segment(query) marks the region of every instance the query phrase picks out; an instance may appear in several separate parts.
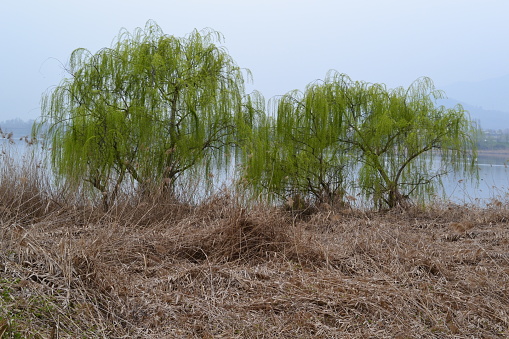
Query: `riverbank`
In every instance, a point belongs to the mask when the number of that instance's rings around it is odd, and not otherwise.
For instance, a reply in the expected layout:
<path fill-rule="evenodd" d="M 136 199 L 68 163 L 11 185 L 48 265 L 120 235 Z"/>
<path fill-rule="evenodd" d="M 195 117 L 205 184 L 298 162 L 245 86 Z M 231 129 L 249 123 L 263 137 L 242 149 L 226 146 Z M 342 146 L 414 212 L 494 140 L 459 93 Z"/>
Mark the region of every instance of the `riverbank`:
<path fill-rule="evenodd" d="M 509 150 L 478 150 L 478 155 L 483 156 L 497 156 L 509 159 Z"/>
<path fill-rule="evenodd" d="M 372 212 L 348 209 L 326 209 L 301 217 L 275 207 L 253 206 L 248 209 L 238 205 L 233 197 L 223 193 L 197 206 L 162 200 L 127 203 L 107 213 L 95 208 L 40 200 L 35 207 L 7 205 L 4 194 L 0 214 L 0 336 L 70 338 L 79 337 L 196 338 L 477 338 L 506 338 L 509 334 L 509 210 L 503 201 L 484 209 L 451 205 L 432 206 L 387 212 Z"/>

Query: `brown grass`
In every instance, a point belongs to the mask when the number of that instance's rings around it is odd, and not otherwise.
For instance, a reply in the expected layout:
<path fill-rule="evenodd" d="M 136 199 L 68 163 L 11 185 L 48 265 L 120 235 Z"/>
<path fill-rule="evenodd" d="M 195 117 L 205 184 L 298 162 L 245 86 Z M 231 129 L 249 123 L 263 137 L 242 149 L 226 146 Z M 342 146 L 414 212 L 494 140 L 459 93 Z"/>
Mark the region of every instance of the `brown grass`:
<path fill-rule="evenodd" d="M 198 206 L 159 199 L 134 203 L 127 200 L 108 213 L 97 208 L 66 201 L 62 195 L 48 193 L 41 181 L 25 175 L 11 173 L 8 178 L 2 175 L 0 189 L 0 338 L 32 337 L 37 338 L 103 337 L 116 338 L 504 338 L 509 336 L 509 212 L 506 203 L 494 204 L 485 209 L 465 206 L 432 206 L 387 212 L 330 209 L 318 212 L 304 220 L 278 208 L 263 205 L 243 206 L 226 193 L 218 194 Z"/>

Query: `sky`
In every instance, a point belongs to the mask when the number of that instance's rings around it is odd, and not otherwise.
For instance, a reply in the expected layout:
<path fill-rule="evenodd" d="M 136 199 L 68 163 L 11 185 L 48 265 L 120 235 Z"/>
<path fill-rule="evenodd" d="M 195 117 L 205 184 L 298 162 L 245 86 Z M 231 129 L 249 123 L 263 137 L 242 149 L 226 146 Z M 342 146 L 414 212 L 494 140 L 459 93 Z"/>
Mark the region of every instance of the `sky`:
<path fill-rule="evenodd" d="M 0 121 L 14 118 L 35 119 L 40 115 L 40 99 L 66 76 L 65 67 L 72 51 L 77 48 L 85 48 L 93 52 L 110 45 L 122 27 L 132 32 L 136 27 L 144 27 L 148 20 L 154 20 L 166 34 L 182 37 L 196 29 L 212 28 L 225 36 L 223 44 L 240 67 L 250 69 L 253 75 L 253 83 L 248 86 L 248 90 L 258 89 L 267 99 L 295 89 L 304 89 L 307 84 L 324 77 L 331 68 L 356 80 L 384 83 L 390 87 L 407 86 L 422 75 L 432 78 L 438 88 L 459 82 L 484 80 L 509 75 L 509 19 L 509 0 L 259 0 L 253 1 L 231 0 L 80 0 L 0 0 Z"/>

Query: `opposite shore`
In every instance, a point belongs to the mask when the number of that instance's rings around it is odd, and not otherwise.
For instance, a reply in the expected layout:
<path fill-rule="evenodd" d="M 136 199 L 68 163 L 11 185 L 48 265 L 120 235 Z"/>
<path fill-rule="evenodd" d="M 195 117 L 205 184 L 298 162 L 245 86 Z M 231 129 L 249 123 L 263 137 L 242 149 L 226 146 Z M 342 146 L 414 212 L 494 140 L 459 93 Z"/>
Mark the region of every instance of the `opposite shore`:
<path fill-rule="evenodd" d="M 480 149 L 476 152 L 478 152 L 478 155 L 490 156 L 494 156 L 507 157 L 509 160 L 509 149 L 489 150 L 491 149 Z"/>

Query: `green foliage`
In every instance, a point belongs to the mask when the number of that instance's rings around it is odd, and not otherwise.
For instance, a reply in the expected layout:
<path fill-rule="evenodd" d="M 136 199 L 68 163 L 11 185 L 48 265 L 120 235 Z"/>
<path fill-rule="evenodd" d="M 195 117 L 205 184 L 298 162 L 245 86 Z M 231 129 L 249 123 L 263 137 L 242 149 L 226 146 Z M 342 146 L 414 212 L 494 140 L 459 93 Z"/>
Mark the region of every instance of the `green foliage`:
<path fill-rule="evenodd" d="M 51 146 L 51 160 L 57 176 L 75 187 L 94 187 L 105 195 L 105 206 L 113 201 L 121 185 L 127 180 L 136 183 L 137 187 L 151 191 L 160 186 L 174 192 L 176 180 L 182 175 L 195 173 L 228 163 L 229 149 L 234 143 L 234 126 L 245 126 L 242 111 L 244 92 L 244 80 L 243 73 L 224 49 L 213 43 L 221 40 L 221 35 L 215 31 L 193 32 L 184 38 L 165 35 L 155 23 L 149 21 L 144 29 L 138 29 L 132 34 L 123 30 L 110 48 L 104 48 L 94 54 L 84 49 L 77 49 L 71 55 L 68 72 L 70 76 L 42 98 L 43 117 L 34 130 L 49 125 L 48 135 Z M 85 181 L 92 185 L 82 185 Z"/>
<path fill-rule="evenodd" d="M 357 84 L 364 88 L 362 98 L 357 95 L 358 91 L 346 92 L 353 102 L 357 102 L 358 109 L 346 114 L 348 120 L 347 127 L 352 133 L 349 137 L 341 140 L 357 149 L 357 160 L 361 165 L 358 176 L 358 181 L 361 191 L 366 196 L 372 197 L 375 204 L 380 207 L 385 206 L 392 208 L 398 205 L 407 205 L 410 195 L 422 199 L 429 197 L 434 190 L 436 181 L 440 182 L 440 177 L 452 170 L 475 174 L 476 141 L 473 137 L 476 129 L 461 106 L 450 109 L 436 105 L 436 99 L 442 98 L 442 92 L 436 91 L 430 78 L 421 78 L 414 82 L 408 89 L 398 88 L 390 90 L 379 84 Z"/>
<path fill-rule="evenodd" d="M 344 169 L 347 163 L 347 151 L 337 139 L 344 134 L 343 114 L 338 96 L 330 87 L 317 83 L 309 85 L 303 93 L 294 91 L 273 100 L 274 115 L 266 118 L 258 127 L 257 133 L 250 144 L 246 160 L 246 174 L 253 186 L 256 193 L 269 194 L 271 199 L 291 197 L 295 203 L 295 197 L 305 197 L 321 203 L 335 203 L 340 201 L 344 192 Z"/>
<path fill-rule="evenodd" d="M 122 187 L 131 184 L 142 192 L 164 191 L 175 195 L 178 179 L 200 176 L 209 180 L 210 170 L 228 170 L 234 158 L 242 163 L 244 181 L 255 196 L 264 195 L 270 200 L 276 199 L 334 204 L 343 204 L 348 192 L 362 194 L 379 207 L 405 205 L 410 197 L 425 198 L 430 196 L 441 176 L 451 170 L 475 174 L 476 137 L 479 133 L 460 105 L 450 110 L 435 104 L 442 95 L 428 78 L 420 78 L 408 88 L 387 89 L 385 85 L 354 81 L 345 75 L 331 71 L 324 80 L 309 84 L 303 92 L 293 91 L 271 100 L 271 111 L 267 113 L 264 98 L 257 92 L 244 96 L 244 74 L 224 49 L 214 43 L 221 41 L 221 35 L 214 31 L 194 32 L 183 38 L 165 35 L 155 23 L 149 21 L 144 29 L 137 29 L 132 34 L 124 30 L 110 47 L 92 53 L 84 49 L 74 50 L 69 61 L 69 77 L 43 96 L 41 120 L 34 126 L 34 134 L 47 129 L 53 168 L 58 178 L 75 188 L 84 189 L 94 188 L 102 194 L 105 208 L 109 207 Z"/>
<path fill-rule="evenodd" d="M 274 113 L 259 126 L 245 154 L 245 175 L 257 194 L 264 193 L 273 198 L 285 199 L 296 195 L 310 198 L 318 202 L 343 203 L 347 190 L 356 191 L 371 199 L 376 206 L 393 208 L 398 205 L 407 205 L 410 195 L 422 199 L 430 196 L 441 176 L 451 170 L 475 174 L 476 139 L 476 129 L 461 106 L 450 109 L 436 106 L 436 100 L 442 95 L 428 78 L 419 79 L 408 88 L 387 89 L 384 85 L 353 81 L 345 75 L 330 72 L 324 81 L 310 84 L 303 93 L 293 91 L 273 101 Z"/>

